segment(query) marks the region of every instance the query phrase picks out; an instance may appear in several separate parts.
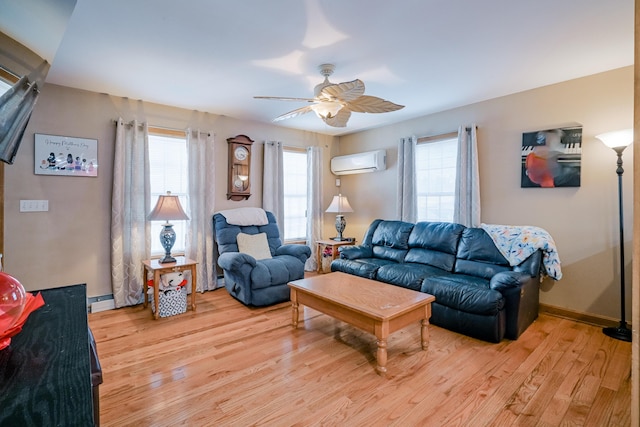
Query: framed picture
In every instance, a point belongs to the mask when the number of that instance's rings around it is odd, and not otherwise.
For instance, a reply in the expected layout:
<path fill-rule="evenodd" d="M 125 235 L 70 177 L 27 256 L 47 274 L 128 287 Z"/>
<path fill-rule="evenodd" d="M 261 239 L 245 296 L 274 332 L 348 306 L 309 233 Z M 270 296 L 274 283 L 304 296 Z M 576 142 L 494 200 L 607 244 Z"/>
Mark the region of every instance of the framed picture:
<path fill-rule="evenodd" d="M 580 187 L 581 161 L 582 127 L 571 127 L 569 128 L 559 128 L 523 133 L 521 157 L 522 168 L 521 177 L 521 188 L 534 187 L 546 188 L 563 187 Z"/>
<path fill-rule="evenodd" d="M 97 177 L 98 171 L 97 146 L 97 140 L 84 138 L 41 134 L 35 134 L 35 148 L 34 152 L 35 164 L 35 174 L 46 175 L 70 176 L 81 177 Z"/>

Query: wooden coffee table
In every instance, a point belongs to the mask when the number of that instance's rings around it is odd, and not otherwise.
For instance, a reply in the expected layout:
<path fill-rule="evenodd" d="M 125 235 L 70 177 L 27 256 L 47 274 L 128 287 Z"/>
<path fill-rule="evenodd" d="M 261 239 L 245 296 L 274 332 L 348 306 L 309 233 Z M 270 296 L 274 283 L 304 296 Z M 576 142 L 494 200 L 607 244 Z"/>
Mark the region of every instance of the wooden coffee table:
<path fill-rule="evenodd" d="M 332 273 L 294 281 L 288 284 L 291 290 L 292 314 L 292 326 L 297 329 L 299 314 L 299 305 L 304 305 L 352 325 L 376 336 L 377 340 L 377 362 L 376 371 L 381 375 L 386 374 L 387 352 L 387 338 L 390 334 L 403 328 L 414 322 L 421 321 L 421 345 L 423 350 L 427 350 L 429 341 L 429 319 L 431 315 L 431 303 L 436 299 L 432 295 L 339 272 Z"/>

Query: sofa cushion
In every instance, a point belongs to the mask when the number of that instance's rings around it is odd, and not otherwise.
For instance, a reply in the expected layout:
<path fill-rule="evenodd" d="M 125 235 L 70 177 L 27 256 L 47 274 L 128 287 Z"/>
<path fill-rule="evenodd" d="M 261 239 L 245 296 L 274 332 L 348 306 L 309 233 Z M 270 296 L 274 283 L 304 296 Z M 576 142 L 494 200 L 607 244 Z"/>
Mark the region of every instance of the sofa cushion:
<path fill-rule="evenodd" d="M 511 270 L 508 262 L 499 251 L 487 233 L 482 228 L 466 228 L 463 232 L 458 247 L 456 265 L 455 263 L 454 272 L 489 279 L 499 272 Z"/>
<path fill-rule="evenodd" d="M 374 257 L 383 259 L 392 260 L 396 262 L 402 262 L 406 254 L 408 247 L 408 239 L 414 224 L 400 221 L 381 221 L 378 225 L 373 233 L 371 240 L 373 248 L 373 253 Z"/>
<path fill-rule="evenodd" d="M 442 276 L 448 272 L 435 267 L 419 263 L 409 263 L 395 264 L 382 265 L 377 271 L 376 279 L 383 282 L 411 289 L 416 291 L 420 291 L 425 277 L 432 276 Z"/>
<path fill-rule="evenodd" d="M 449 274 L 444 276 L 430 277 L 424 279 L 421 289 L 421 291 L 435 296 L 438 304 L 466 312 L 471 313 L 485 315 L 492 315 L 500 311 L 504 308 L 505 301 L 503 296 L 499 291 L 490 289 L 489 284 L 489 280 L 470 275 L 458 274 Z"/>
<path fill-rule="evenodd" d="M 418 222 L 414 227 L 409 237 L 408 244 L 409 250 L 404 259 L 405 262 L 421 263 L 426 264 L 451 272 L 454 268 L 459 240 L 465 227 L 461 224 L 438 222 Z"/>
<path fill-rule="evenodd" d="M 285 284 L 293 280 L 301 279 L 304 275 L 304 264 L 296 257 L 289 255 L 281 255 L 268 259 L 257 261 L 256 266 L 252 269 L 250 274 L 251 282 L 251 289 L 258 289 L 265 288 L 279 284 Z"/>
<path fill-rule="evenodd" d="M 394 261 L 376 258 L 363 258 L 354 260 L 344 259 L 335 259 L 331 264 L 331 271 L 333 272 L 338 271 L 366 278 L 371 279 L 375 279 L 377 270 L 383 265 L 394 264 L 396 263 Z"/>

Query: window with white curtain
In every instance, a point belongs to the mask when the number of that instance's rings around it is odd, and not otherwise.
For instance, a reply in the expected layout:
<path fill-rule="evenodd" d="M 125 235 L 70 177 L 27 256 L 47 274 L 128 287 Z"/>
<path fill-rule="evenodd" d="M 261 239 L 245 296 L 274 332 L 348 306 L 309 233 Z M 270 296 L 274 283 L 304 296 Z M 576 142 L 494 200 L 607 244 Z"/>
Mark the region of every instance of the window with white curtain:
<path fill-rule="evenodd" d="M 306 228 L 307 220 L 306 216 L 307 202 L 307 154 L 305 150 L 285 147 L 283 150 L 284 212 L 284 221 L 283 240 L 288 241 L 306 240 Z"/>
<path fill-rule="evenodd" d="M 172 195 L 177 195 L 183 208 L 188 216 L 188 181 L 186 135 L 182 132 L 159 129 L 149 127 L 149 147 L 150 191 L 151 196 L 150 210 L 156 205 L 158 197 L 170 191 Z M 176 241 L 171 251 L 173 256 L 184 254 L 186 243 L 186 221 L 170 221 L 176 234 Z M 158 237 L 163 227 L 164 221 L 151 221 L 152 240 L 151 252 L 152 256 L 163 255 L 165 252 Z"/>
<path fill-rule="evenodd" d="M 417 221 L 437 221 L 452 222 L 454 214 L 454 200 L 456 173 L 457 138 L 448 135 L 442 137 L 420 138 L 416 147 L 415 157 L 416 163 Z"/>

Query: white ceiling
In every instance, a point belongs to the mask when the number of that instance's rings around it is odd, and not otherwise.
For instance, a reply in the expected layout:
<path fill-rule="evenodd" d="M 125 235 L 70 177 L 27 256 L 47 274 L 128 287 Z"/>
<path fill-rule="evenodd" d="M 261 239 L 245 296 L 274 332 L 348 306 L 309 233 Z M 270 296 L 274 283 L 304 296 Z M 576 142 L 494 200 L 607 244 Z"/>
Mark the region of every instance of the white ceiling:
<path fill-rule="evenodd" d="M 337 69 L 330 80 L 335 83 L 361 78 L 366 84 L 366 94 L 376 96 L 407 106 L 402 110 L 381 114 L 353 114 L 346 128 L 330 128 L 312 114 L 278 122 L 277 125 L 335 135 L 345 134 L 392 123 L 464 105 L 633 64 L 634 0 L 327 0 L 114 0 L 104 1 L 78 0 L 47 77 L 50 83 L 249 120 L 268 122 L 277 116 L 306 104 L 294 102 L 258 100 L 252 96 L 312 97 L 313 87 L 323 80 L 316 67 L 323 63 L 334 63 Z"/>

